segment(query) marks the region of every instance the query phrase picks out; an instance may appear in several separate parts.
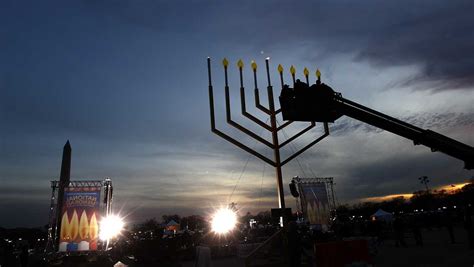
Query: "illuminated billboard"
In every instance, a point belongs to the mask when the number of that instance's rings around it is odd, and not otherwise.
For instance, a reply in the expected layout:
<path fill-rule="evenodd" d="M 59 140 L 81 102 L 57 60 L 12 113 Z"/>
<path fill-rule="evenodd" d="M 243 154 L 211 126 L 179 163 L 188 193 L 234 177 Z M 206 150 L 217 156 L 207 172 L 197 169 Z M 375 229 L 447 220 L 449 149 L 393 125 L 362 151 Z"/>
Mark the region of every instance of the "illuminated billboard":
<path fill-rule="evenodd" d="M 316 224 L 325 225 L 329 224 L 330 216 L 330 210 L 327 191 L 325 183 L 321 182 L 315 183 L 303 183 L 299 184 L 299 191 L 301 195 L 301 204 L 303 213 L 310 224 Z"/>
<path fill-rule="evenodd" d="M 97 244 L 99 232 L 100 208 L 100 197 L 101 187 L 88 186 L 80 187 L 66 187 L 64 194 L 64 202 L 61 213 L 59 237 L 59 252 L 86 251 L 97 250 Z"/>

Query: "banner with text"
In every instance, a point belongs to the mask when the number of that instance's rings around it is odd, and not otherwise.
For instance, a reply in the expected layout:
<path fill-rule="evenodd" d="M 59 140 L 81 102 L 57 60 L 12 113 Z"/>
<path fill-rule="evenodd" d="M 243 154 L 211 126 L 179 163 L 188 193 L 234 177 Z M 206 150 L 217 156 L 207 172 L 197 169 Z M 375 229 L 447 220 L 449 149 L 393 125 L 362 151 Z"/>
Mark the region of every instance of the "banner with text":
<path fill-rule="evenodd" d="M 99 232 L 99 227 L 98 222 L 100 219 L 100 197 L 101 187 L 66 187 L 64 195 L 64 202 L 61 215 L 60 236 L 59 234 L 60 240 L 59 251 L 63 252 L 68 251 L 84 251 L 97 250 L 97 243 Z"/>

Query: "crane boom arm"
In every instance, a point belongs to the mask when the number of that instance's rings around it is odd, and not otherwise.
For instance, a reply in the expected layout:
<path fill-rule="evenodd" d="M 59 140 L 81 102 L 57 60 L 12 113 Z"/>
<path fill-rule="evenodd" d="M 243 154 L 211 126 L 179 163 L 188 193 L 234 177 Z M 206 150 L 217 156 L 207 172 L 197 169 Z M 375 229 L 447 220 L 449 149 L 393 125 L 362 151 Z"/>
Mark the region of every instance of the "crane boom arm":
<path fill-rule="evenodd" d="M 426 130 L 379 112 L 347 99 L 343 98 L 341 94 L 333 91 L 329 86 L 319 83 L 308 87 L 305 83 L 297 82 L 294 89 L 285 86 L 280 97 L 280 103 L 284 120 L 306 121 L 333 122 L 344 115 L 412 140 L 416 146 L 420 144 L 428 147 L 433 151 L 439 151 L 458 159 L 464 161 L 466 169 L 474 169 L 474 148 L 470 146 L 430 130 Z"/>

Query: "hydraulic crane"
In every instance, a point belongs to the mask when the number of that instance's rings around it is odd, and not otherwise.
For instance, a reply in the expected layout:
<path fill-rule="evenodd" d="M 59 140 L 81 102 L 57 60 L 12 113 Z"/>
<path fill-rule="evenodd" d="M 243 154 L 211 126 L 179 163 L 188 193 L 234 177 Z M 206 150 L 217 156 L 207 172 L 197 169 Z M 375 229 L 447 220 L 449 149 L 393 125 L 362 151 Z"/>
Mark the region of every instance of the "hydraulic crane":
<path fill-rule="evenodd" d="M 380 128 L 411 140 L 417 145 L 421 144 L 431 148 L 432 152 L 439 151 L 458 159 L 462 160 L 465 164 L 465 168 L 470 170 L 474 168 L 474 148 L 468 145 L 455 140 L 430 130 L 425 130 L 354 102 L 347 99 L 343 98 L 341 93 L 335 91 L 329 86 L 321 82 L 320 77 L 318 77 L 317 83 L 310 86 L 306 83 L 297 80 L 294 84 L 294 88 L 284 85 L 279 98 L 283 117 L 284 120 L 296 121 L 325 122 L 333 122 L 344 115 Z"/>

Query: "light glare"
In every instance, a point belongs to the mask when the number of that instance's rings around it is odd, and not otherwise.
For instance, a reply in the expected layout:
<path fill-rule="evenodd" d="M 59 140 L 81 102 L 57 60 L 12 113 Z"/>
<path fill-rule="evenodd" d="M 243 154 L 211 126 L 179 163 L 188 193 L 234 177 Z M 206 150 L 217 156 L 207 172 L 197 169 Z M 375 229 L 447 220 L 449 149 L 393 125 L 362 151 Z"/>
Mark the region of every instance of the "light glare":
<path fill-rule="evenodd" d="M 100 222 L 100 229 L 99 238 L 104 241 L 109 240 L 119 235 L 121 232 L 124 226 L 124 222 L 123 221 L 119 216 L 115 215 L 110 215 L 106 217 Z"/>
<path fill-rule="evenodd" d="M 235 212 L 230 209 L 226 208 L 222 208 L 222 209 L 217 210 L 215 214 L 214 214 L 211 222 L 212 230 L 216 233 L 221 234 L 225 234 L 231 231 L 235 226 L 237 222 L 237 217 L 235 213 Z"/>

